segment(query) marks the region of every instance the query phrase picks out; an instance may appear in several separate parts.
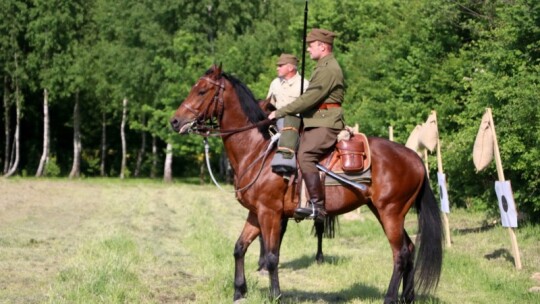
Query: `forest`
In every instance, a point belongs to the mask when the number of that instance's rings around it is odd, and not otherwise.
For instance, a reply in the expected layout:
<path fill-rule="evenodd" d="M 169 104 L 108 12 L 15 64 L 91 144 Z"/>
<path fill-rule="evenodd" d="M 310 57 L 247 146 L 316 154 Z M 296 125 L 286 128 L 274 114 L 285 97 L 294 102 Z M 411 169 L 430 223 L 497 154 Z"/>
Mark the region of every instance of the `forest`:
<path fill-rule="evenodd" d="M 156 178 L 199 176 L 204 165 L 202 138 L 195 136 L 177 136 L 167 122 L 198 78 L 214 63 L 222 64 L 224 71 L 240 79 L 261 99 L 265 97 L 270 83 L 276 75 L 275 61 L 282 52 L 292 53 L 301 58 L 306 0 L 249 0 L 161 0 L 3 0 L 0 4 L 0 68 L 2 80 L 0 167 L 5 177 L 15 176 Z M 466 208 L 496 214 L 498 208 L 494 190 L 497 173 L 494 163 L 477 173 L 472 162 L 472 147 L 485 108 L 492 108 L 505 177 L 511 181 L 515 201 L 523 221 L 538 223 L 540 212 L 540 108 L 538 104 L 540 77 L 540 3 L 536 0 L 313 0 L 309 2 L 307 28 L 325 28 L 336 32 L 335 53 L 345 74 L 346 90 L 344 106 L 347 125 L 359 124 L 360 131 L 370 136 L 388 137 L 389 125 L 394 129 L 394 140 L 404 144 L 413 129 L 424 121 L 431 111 L 437 112 L 442 154 L 452 208 Z M 220 141 L 211 140 L 213 166 L 225 179 Z M 308 79 L 315 64 L 306 55 L 305 75 Z M 434 154 L 429 154 L 428 163 L 436 163 Z M 436 172 L 431 168 L 431 180 L 436 182 Z"/>

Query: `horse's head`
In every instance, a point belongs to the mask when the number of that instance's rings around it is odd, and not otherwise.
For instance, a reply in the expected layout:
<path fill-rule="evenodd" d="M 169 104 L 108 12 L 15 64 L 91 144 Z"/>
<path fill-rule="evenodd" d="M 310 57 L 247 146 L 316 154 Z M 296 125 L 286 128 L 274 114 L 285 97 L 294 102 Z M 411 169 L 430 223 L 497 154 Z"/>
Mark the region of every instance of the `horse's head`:
<path fill-rule="evenodd" d="M 203 129 L 214 120 L 219 120 L 223 110 L 223 93 L 225 89 L 225 82 L 222 76 L 222 71 L 221 66 L 213 65 L 197 82 L 192 88 L 186 99 L 184 100 L 174 114 L 170 121 L 173 130 L 181 134 L 187 133 L 193 130 L 199 130 Z"/>

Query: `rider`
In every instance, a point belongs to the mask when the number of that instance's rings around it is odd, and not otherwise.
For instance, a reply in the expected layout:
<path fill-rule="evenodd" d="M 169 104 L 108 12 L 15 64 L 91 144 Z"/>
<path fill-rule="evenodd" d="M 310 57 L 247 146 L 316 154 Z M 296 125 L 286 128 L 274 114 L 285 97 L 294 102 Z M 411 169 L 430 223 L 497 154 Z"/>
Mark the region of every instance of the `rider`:
<path fill-rule="evenodd" d="M 295 100 L 300 94 L 302 77 L 297 71 L 298 60 L 294 55 L 282 53 L 277 62 L 277 77 L 271 82 L 268 93 L 267 98 L 271 98 L 271 102 L 278 110 Z M 299 115 L 286 115 L 278 120 L 277 124 L 281 132 L 276 153 L 271 163 L 273 172 L 285 175 L 285 177 L 296 170 L 296 161 L 295 154 L 298 142 L 298 132 L 301 122 Z M 304 78 L 303 87 L 303 93 L 308 88 L 309 81 Z"/>
<path fill-rule="evenodd" d="M 326 213 L 324 205 L 325 193 L 316 164 L 328 153 L 332 150 L 337 140 L 337 136 L 344 127 L 342 104 L 344 97 L 344 79 L 342 71 L 333 54 L 333 42 L 336 34 L 328 30 L 313 28 L 307 36 L 308 50 L 312 59 L 318 62 L 312 74 L 309 87 L 302 95 L 286 106 L 270 113 L 268 119 L 280 118 L 286 115 L 300 114 L 303 120 L 304 127 L 298 150 L 298 161 L 310 198 L 308 208 L 296 208 L 294 218 L 301 219 L 312 217 L 318 220 L 323 220 Z"/>

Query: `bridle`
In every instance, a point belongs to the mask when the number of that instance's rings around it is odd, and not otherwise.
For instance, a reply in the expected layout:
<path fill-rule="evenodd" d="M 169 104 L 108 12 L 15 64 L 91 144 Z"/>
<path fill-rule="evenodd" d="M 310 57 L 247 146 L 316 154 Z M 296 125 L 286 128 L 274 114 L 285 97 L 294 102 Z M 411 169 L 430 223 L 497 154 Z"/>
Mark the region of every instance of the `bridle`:
<path fill-rule="evenodd" d="M 215 94 L 203 110 L 204 115 L 200 115 L 201 112 L 184 103 L 180 105 L 193 114 L 198 118 L 190 124 L 188 132 L 200 135 L 204 137 L 217 136 L 225 136 L 245 131 L 265 125 L 269 125 L 273 123 L 273 120 L 266 119 L 240 128 L 224 130 L 220 128 L 220 123 L 223 115 L 224 105 L 223 95 L 225 90 L 225 80 L 221 77 L 218 82 L 206 76 L 202 76 L 199 81 L 203 80 L 216 86 Z M 210 114 L 207 118 L 207 113 L 212 113 Z"/>
<path fill-rule="evenodd" d="M 225 80 L 221 77 L 218 82 L 206 76 L 202 76 L 199 81 L 203 80 L 217 87 L 213 97 L 204 108 L 203 115 L 198 110 L 193 108 L 187 104 L 183 103 L 180 105 L 197 117 L 189 126 L 188 132 L 200 135 L 204 137 L 205 155 L 207 167 L 210 175 L 213 181 L 219 189 L 224 191 L 214 177 L 210 166 L 209 155 L 209 145 L 206 137 L 215 136 L 226 136 L 252 129 L 260 126 L 273 124 L 272 120 L 266 119 L 240 128 L 224 130 L 220 129 L 220 123 L 223 116 L 224 108 L 224 101 L 223 97 L 225 89 Z M 260 167 L 254 179 L 245 186 L 234 190 L 234 192 L 241 192 L 251 187 L 259 177 L 261 173 L 268 155 L 278 138 L 274 135 L 264 153 L 256 158 L 247 168 L 246 171 L 238 176 L 237 180 L 240 180 L 257 162 L 261 161 Z M 207 113 L 211 114 L 207 117 Z"/>

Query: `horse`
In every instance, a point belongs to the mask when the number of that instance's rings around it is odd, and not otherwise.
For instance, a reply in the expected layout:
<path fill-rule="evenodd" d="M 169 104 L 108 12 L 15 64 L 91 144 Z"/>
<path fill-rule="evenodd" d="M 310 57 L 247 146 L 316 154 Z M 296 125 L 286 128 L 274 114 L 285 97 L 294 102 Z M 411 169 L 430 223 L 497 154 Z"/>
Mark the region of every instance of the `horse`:
<path fill-rule="evenodd" d="M 264 243 L 265 261 L 269 277 L 269 295 L 271 299 L 280 299 L 281 294 L 278 270 L 280 251 L 282 218 L 292 218 L 296 204 L 291 204 L 294 188 L 279 175 L 273 173 L 267 158 L 272 157 L 275 151 L 270 149 L 272 137 L 268 127 L 274 122 L 267 119 L 267 115 L 246 85 L 233 76 L 222 71 L 222 66 L 213 65 L 198 80 L 170 119 L 170 123 L 174 131 L 180 134 L 194 133 L 204 136 L 220 136 L 235 175 L 234 182 L 236 197 L 239 203 L 248 210 L 246 221 L 234 248 L 235 265 L 233 302 L 244 299 L 247 292 L 244 264 L 245 253 L 254 239 L 261 235 Z M 428 179 L 424 164 L 416 153 L 403 145 L 382 138 L 368 137 L 372 155 L 371 170 L 372 178 L 363 190 L 346 184 L 325 187 L 326 197 L 325 205 L 328 215 L 335 216 L 351 211 L 366 204 L 379 221 L 390 245 L 393 259 L 393 270 L 383 303 L 412 303 L 417 293 L 429 293 L 434 291 L 438 285 L 442 269 L 443 237 L 441 215 Z M 418 234 L 414 243 L 404 228 L 405 216 L 414 204 L 418 214 Z M 398 290 L 402 284 L 401 298 Z"/>
<path fill-rule="evenodd" d="M 329 238 L 334 238 L 335 234 L 335 228 L 338 221 L 337 216 L 326 216 L 324 221 L 314 221 L 312 229 L 314 236 L 317 237 L 317 250 L 315 256 L 315 260 L 317 264 L 322 264 L 324 261 L 324 256 L 322 248 L 322 242 L 324 237 Z M 265 256 L 265 249 L 263 239 L 259 234 L 260 251 L 257 271 L 259 271 L 263 273 L 267 271 Z M 282 218 L 281 227 L 280 241 L 282 241 L 287 229 L 289 219 L 286 217 Z"/>

